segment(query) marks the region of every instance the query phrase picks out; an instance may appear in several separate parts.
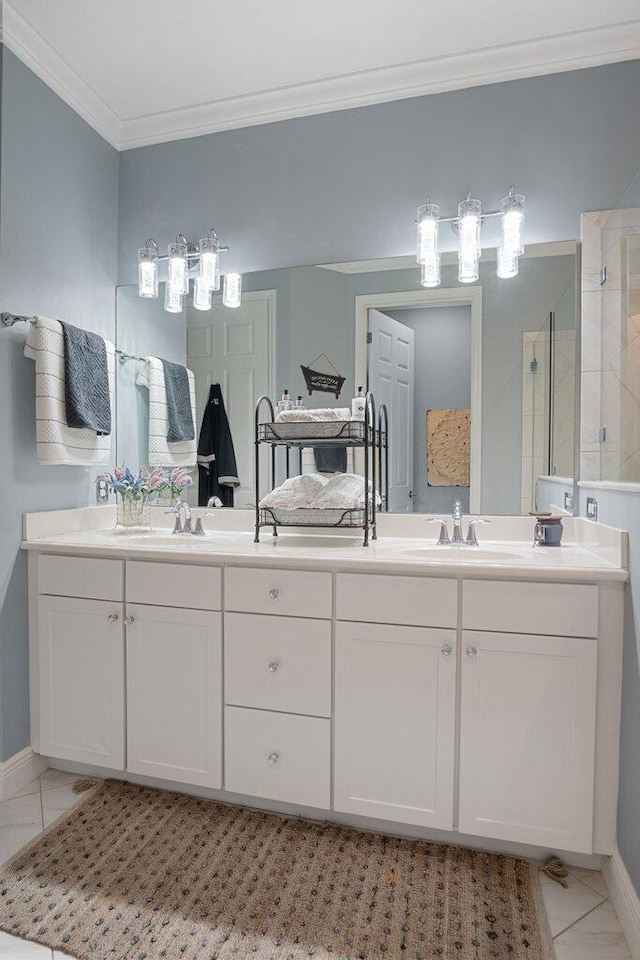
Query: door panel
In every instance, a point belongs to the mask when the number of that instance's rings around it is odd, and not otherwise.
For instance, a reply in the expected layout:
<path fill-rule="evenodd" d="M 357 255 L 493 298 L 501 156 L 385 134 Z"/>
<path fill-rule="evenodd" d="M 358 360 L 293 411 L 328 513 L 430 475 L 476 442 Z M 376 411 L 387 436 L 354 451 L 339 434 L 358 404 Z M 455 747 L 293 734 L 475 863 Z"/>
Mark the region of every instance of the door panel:
<path fill-rule="evenodd" d="M 450 830 L 453 826 L 454 755 L 455 735 L 455 631 L 361 623 L 338 622 L 336 628 L 335 701 L 335 810 L 401 822 Z"/>
<path fill-rule="evenodd" d="M 234 506 L 254 505 L 256 498 L 254 487 L 254 422 L 255 402 L 262 394 L 273 395 L 272 374 L 273 361 L 270 326 L 275 320 L 271 315 L 274 297 L 259 293 L 243 295 L 240 309 L 233 310 L 223 307 L 219 297 L 214 298 L 212 310 L 203 312 L 187 307 L 187 365 L 194 371 L 196 382 L 197 431 L 199 431 L 211 383 L 220 383 L 232 434 L 241 486 L 235 490 Z M 191 499 L 198 500 L 195 488 L 191 493 Z"/>
<path fill-rule="evenodd" d="M 369 330 L 371 338 L 369 357 L 369 386 L 378 404 L 386 403 L 389 413 L 390 473 L 389 510 L 393 512 L 411 512 L 413 508 L 412 492 L 413 478 L 414 369 L 414 330 L 376 310 L 369 310 Z"/>
<path fill-rule="evenodd" d="M 463 631 L 459 828 L 465 833 L 588 853 L 592 850 L 597 646 L 594 640 Z"/>

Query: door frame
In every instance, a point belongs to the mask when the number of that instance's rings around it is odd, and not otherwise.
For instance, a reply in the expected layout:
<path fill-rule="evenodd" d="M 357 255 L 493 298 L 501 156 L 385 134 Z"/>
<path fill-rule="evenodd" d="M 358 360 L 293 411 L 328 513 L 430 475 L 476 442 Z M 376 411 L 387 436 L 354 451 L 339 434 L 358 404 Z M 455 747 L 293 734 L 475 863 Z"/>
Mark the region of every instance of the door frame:
<path fill-rule="evenodd" d="M 387 293 L 361 295 L 355 297 L 355 384 L 368 384 L 368 353 L 367 349 L 368 309 L 388 310 L 401 309 L 409 307 L 469 306 L 471 310 L 471 356 L 470 389 L 471 431 L 470 442 L 470 512 L 475 515 L 481 510 L 482 410 L 482 285 L 476 285 L 465 288 L 448 288 L 440 290 L 416 290 Z"/>

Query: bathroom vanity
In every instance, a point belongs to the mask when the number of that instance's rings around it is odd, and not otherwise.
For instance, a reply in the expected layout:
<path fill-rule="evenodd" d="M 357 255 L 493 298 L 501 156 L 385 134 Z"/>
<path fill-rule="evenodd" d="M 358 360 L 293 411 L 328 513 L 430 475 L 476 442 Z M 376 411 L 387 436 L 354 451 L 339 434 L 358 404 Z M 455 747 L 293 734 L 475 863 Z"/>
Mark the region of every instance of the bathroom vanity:
<path fill-rule="evenodd" d="M 417 834 L 464 840 L 477 837 L 562 851 L 607 854 L 615 847 L 624 583 L 626 579 L 626 534 L 587 521 L 568 519 L 562 548 L 533 548 L 531 518 L 493 518 L 492 539 L 476 547 L 436 547 L 433 528 L 416 517 L 381 516 L 378 541 L 365 550 L 357 537 L 291 535 L 254 545 L 249 511 L 222 511 L 207 538 L 172 537 L 167 529 L 139 535 L 115 535 L 110 508 L 28 515 L 23 546 L 29 551 L 32 749 L 62 765 L 204 792 L 214 797 L 370 825 L 393 832 L 410 827 Z"/>

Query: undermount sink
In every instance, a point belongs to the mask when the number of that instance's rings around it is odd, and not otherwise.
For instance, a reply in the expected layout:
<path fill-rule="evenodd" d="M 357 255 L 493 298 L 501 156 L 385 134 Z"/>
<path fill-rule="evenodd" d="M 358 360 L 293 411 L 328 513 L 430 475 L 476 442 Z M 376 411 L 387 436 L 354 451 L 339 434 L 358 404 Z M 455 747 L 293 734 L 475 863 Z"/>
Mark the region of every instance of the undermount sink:
<path fill-rule="evenodd" d="M 523 558 L 523 550 L 494 549 L 490 547 L 481 548 L 469 546 L 427 546 L 400 551 L 405 555 L 415 557 L 426 561 L 433 560 L 446 560 L 454 562 L 502 562 Z"/>

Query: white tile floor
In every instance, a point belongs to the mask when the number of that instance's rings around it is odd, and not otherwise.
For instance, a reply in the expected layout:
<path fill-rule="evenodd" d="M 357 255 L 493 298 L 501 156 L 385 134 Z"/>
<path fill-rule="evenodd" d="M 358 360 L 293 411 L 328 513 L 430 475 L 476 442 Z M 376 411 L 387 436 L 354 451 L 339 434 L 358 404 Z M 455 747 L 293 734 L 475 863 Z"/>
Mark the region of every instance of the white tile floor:
<path fill-rule="evenodd" d="M 543 892 L 558 960 L 633 960 L 610 901 L 601 873 L 571 868 L 570 887 L 566 890 L 543 875 L 542 880 Z M 71 788 L 77 776 L 48 769 L 43 775 L 26 786 L 17 797 L 0 804 L 0 864 L 38 834 L 62 813 L 80 799 Z M 68 955 L 0 933 L 0 960 L 66 960 Z"/>

